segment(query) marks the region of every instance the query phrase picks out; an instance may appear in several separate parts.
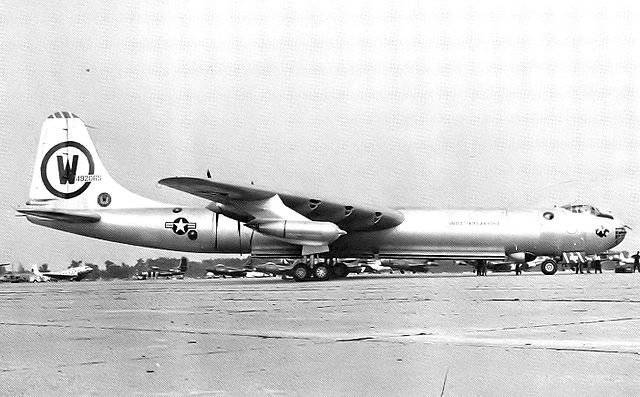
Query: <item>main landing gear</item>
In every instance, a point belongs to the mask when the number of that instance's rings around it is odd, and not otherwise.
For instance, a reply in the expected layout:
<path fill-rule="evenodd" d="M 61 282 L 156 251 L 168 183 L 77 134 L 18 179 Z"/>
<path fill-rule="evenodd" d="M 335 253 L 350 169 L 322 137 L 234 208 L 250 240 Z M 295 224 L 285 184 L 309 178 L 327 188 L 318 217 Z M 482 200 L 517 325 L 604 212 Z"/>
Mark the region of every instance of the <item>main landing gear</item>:
<path fill-rule="evenodd" d="M 343 278 L 347 276 L 349 272 L 347 266 L 342 263 L 336 263 L 333 258 L 326 259 L 322 262 L 318 262 L 318 258 L 314 255 L 307 257 L 303 257 L 300 263 L 296 264 L 293 269 L 293 276 L 294 280 L 299 282 L 313 280 L 323 281 L 335 278 Z"/>

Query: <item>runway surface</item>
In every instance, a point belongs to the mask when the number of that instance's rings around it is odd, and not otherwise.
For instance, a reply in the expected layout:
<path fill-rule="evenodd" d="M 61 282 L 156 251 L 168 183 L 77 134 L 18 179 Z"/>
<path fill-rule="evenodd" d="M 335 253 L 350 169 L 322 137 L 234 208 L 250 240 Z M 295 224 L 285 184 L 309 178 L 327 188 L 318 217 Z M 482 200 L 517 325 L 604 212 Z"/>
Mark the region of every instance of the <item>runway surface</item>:
<path fill-rule="evenodd" d="M 2 395 L 419 395 L 423 396 L 516 395 L 640 395 L 640 274 L 615 274 L 611 272 L 602 275 L 542 274 L 473 276 L 449 275 L 357 276 L 335 281 L 299 283 L 277 279 L 235 279 L 152 281 L 74 282 L 0 285 L 0 330 L 2 334 L 0 372 Z"/>

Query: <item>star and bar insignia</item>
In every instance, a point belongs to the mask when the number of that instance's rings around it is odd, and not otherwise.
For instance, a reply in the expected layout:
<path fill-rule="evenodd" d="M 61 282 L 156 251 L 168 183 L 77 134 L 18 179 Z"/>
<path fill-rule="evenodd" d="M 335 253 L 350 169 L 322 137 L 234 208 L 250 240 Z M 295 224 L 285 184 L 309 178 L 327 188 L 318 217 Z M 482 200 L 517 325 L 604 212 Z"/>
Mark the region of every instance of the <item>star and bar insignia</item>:
<path fill-rule="evenodd" d="M 171 222 L 165 222 L 165 228 L 172 229 L 175 234 L 180 235 L 184 235 L 187 231 L 196 229 L 196 223 L 190 223 L 186 218 L 180 217 Z"/>

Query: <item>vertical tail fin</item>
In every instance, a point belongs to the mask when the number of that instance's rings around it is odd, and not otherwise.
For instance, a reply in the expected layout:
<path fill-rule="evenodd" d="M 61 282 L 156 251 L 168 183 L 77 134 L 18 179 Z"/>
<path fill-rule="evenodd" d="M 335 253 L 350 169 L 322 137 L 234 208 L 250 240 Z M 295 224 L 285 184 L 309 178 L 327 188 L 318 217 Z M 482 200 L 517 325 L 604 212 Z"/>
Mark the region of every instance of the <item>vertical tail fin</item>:
<path fill-rule="evenodd" d="M 179 268 L 180 271 L 182 272 L 186 272 L 188 269 L 188 261 L 186 257 L 181 257 Z"/>
<path fill-rule="evenodd" d="M 147 199 L 130 192 L 113 180 L 101 162 L 84 122 L 75 114 L 67 112 L 57 112 L 48 116 L 43 124 L 34 169 L 28 204 L 37 205 L 46 205 L 54 208 L 79 209 L 158 207 L 162 204 Z"/>
<path fill-rule="evenodd" d="M 247 269 L 252 270 L 254 269 L 253 258 L 251 255 L 249 255 L 243 264 L 242 269 Z"/>

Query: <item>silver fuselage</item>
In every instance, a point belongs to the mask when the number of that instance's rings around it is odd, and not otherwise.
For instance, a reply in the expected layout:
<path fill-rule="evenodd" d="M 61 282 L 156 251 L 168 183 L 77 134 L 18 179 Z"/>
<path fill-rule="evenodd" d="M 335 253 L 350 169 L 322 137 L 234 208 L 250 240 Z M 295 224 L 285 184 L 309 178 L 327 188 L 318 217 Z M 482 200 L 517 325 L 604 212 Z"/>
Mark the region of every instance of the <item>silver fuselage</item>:
<path fill-rule="evenodd" d="M 540 256 L 554 256 L 577 251 L 592 254 L 605 251 L 617 245 L 624 238 L 623 225 L 617 220 L 586 213 L 573 213 L 561 207 L 540 210 L 434 209 L 402 209 L 405 220 L 397 227 L 371 232 L 351 232 L 341 237 L 329 246 L 330 250 L 326 255 L 336 257 L 371 257 L 449 259 L 499 259 L 512 253 L 527 252 Z M 259 257 L 295 257 L 301 255 L 301 247 L 276 240 L 246 227 L 235 221 L 204 208 L 181 208 L 179 212 L 173 207 L 161 208 L 115 209 L 97 210 L 102 219 L 95 223 L 75 223 L 42 219 L 29 215 L 28 220 L 36 224 L 85 236 L 133 245 L 187 252 L 253 254 Z M 188 221 L 190 233 L 177 233 L 171 225 L 180 218 Z M 552 219 L 546 219 L 543 214 L 553 213 Z"/>

